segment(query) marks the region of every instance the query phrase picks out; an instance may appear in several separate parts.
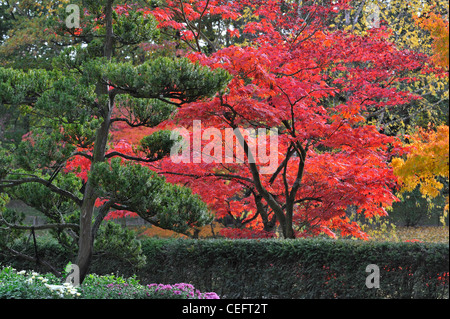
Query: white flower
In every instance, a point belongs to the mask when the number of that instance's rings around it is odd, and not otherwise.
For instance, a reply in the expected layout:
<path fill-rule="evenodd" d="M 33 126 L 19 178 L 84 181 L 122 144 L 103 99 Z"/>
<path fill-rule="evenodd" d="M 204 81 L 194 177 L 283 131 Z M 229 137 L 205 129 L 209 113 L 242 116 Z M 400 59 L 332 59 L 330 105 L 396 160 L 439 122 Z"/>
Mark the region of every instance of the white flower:
<path fill-rule="evenodd" d="M 16 273 L 19 275 L 23 275 L 27 273 L 25 272 L 27 271 L 23 270 L 19 272 Z"/>
<path fill-rule="evenodd" d="M 34 276 L 38 276 L 39 274 L 40 273 L 32 272 L 33 277 Z"/>
<path fill-rule="evenodd" d="M 62 291 L 66 288 L 63 286 L 59 285 L 55 285 L 45 284 L 45 286 L 51 290 L 60 291 Z"/>
<path fill-rule="evenodd" d="M 44 283 L 48 282 L 48 279 L 44 278 L 42 280 L 43 284 Z"/>

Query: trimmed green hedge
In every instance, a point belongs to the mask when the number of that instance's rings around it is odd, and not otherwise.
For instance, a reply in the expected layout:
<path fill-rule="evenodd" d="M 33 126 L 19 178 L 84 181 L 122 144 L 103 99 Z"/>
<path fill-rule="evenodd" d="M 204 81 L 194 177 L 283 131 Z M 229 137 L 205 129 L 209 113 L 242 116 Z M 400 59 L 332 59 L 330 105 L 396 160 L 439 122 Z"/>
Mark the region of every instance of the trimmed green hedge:
<path fill-rule="evenodd" d="M 147 259 L 146 265 L 139 269 L 132 268 L 129 263 L 104 257 L 95 259 L 90 272 L 100 274 L 117 273 L 123 276 L 131 276 L 134 272 L 143 284 L 158 283 L 172 284 L 180 282 L 190 283 L 202 291 L 214 291 L 224 298 L 434 298 L 449 298 L 448 274 L 449 270 L 449 244 L 443 244 L 369 242 L 355 241 L 312 239 L 286 240 L 221 240 L 147 239 L 142 241 L 142 247 Z M 366 288 L 366 279 L 369 274 L 365 268 L 370 264 L 376 264 L 380 270 L 380 288 Z M 55 251 L 48 245 L 39 249 L 43 255 L 50 253 L 55 257 Z M 13 268 L 24 269 L 14 262 Z M 54 262 L 64 259 L 57 257 Z M 0 263 L 8 263 L 0 258 Z"/>

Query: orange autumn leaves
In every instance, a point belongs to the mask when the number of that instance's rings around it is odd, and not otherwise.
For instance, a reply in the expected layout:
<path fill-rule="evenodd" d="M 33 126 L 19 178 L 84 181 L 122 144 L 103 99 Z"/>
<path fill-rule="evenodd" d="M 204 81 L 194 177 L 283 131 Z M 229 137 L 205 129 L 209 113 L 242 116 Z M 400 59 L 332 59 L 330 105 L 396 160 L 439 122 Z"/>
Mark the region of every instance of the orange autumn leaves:
<path fill-rule="evenodd" d="M 449 126 L 439 126 L 436 131 L 419 129 L 418 132 L 411 136 L 411 140 L 410 151 L 406 159 L 397 158 L 393 159 L 392 164 L 394 169 L 394 173 L 398 176 L 403 191 L 411 191 L 420 185 L 420 190 L 423 195 L 434 197 L 438 196 L 444 185 L 436 178 L 440 176 L 449 179 Z"/>
<path fill-rule="evenodd" d="M 449 26 L 448 19 L 446 22 L 443 17 L 432 12 L 427 14 L 427 17 L 422 19 L 416 18 L 417 23 L 424 29 L 430 32 L 430 34 L 433 39 L 433 53 L 432 60 L 436 65 L 444 68 L 448 68 L 449 62 Z"/>

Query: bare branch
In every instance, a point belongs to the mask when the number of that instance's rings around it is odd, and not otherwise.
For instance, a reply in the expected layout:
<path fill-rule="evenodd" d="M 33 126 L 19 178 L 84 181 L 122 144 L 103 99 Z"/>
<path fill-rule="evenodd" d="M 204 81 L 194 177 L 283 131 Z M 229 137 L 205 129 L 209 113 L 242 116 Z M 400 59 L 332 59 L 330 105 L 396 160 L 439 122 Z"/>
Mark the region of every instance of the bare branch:
<path fill-rule="evenodd" d="M 134 161 L 148 163 L 155 162 L 162 159 L 160 157 L 144 158 L 127 155 L 116 151 L 109 153 L 104 157 L 107 159 L 117 156 L 121 157 L 125 159 Z"/>
<path fill-rule="evenodd" d="M 30 261 L 43 265 L 50 269 L 52 273 L 59 277 L 61 276 L 61 273 L 60 272 L 56 270 L 56 268 L 51 265 L 47 262 L 38 258 L 29 256 L 15 250 L 11 248 L 7 247 L 2 247 L 2 249 L 5 249 L 14 255 L 24 259 Z"/>
<path fill-rule="evenodd" d="M 217 177 L 229 179 L 237 179 L 253 183 L 253 180 L 239 175 L 221 173 L 217 173 L 199 174 L 177 173 L 179 172 L 162 171 L 164 172 L 157 172 L 160 174 L 166 174 L 183 176 L 195 178 L 210 177 Z"/>

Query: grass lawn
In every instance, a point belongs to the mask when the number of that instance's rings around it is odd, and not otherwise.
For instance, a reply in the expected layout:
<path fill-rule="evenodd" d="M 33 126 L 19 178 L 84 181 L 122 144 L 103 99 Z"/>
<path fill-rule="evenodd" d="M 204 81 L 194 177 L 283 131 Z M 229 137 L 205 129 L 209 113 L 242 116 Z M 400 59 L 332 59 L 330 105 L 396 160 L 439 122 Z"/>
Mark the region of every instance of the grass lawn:
<path fill-rule="evenodd" d="M 400 241 L 413 240 L 419 240 L 424 242 L 443 243 L 449 243 L 449 226 L 421 226 L 419 227 L 397 227 L 396 230 L 397 235 Z"/>

